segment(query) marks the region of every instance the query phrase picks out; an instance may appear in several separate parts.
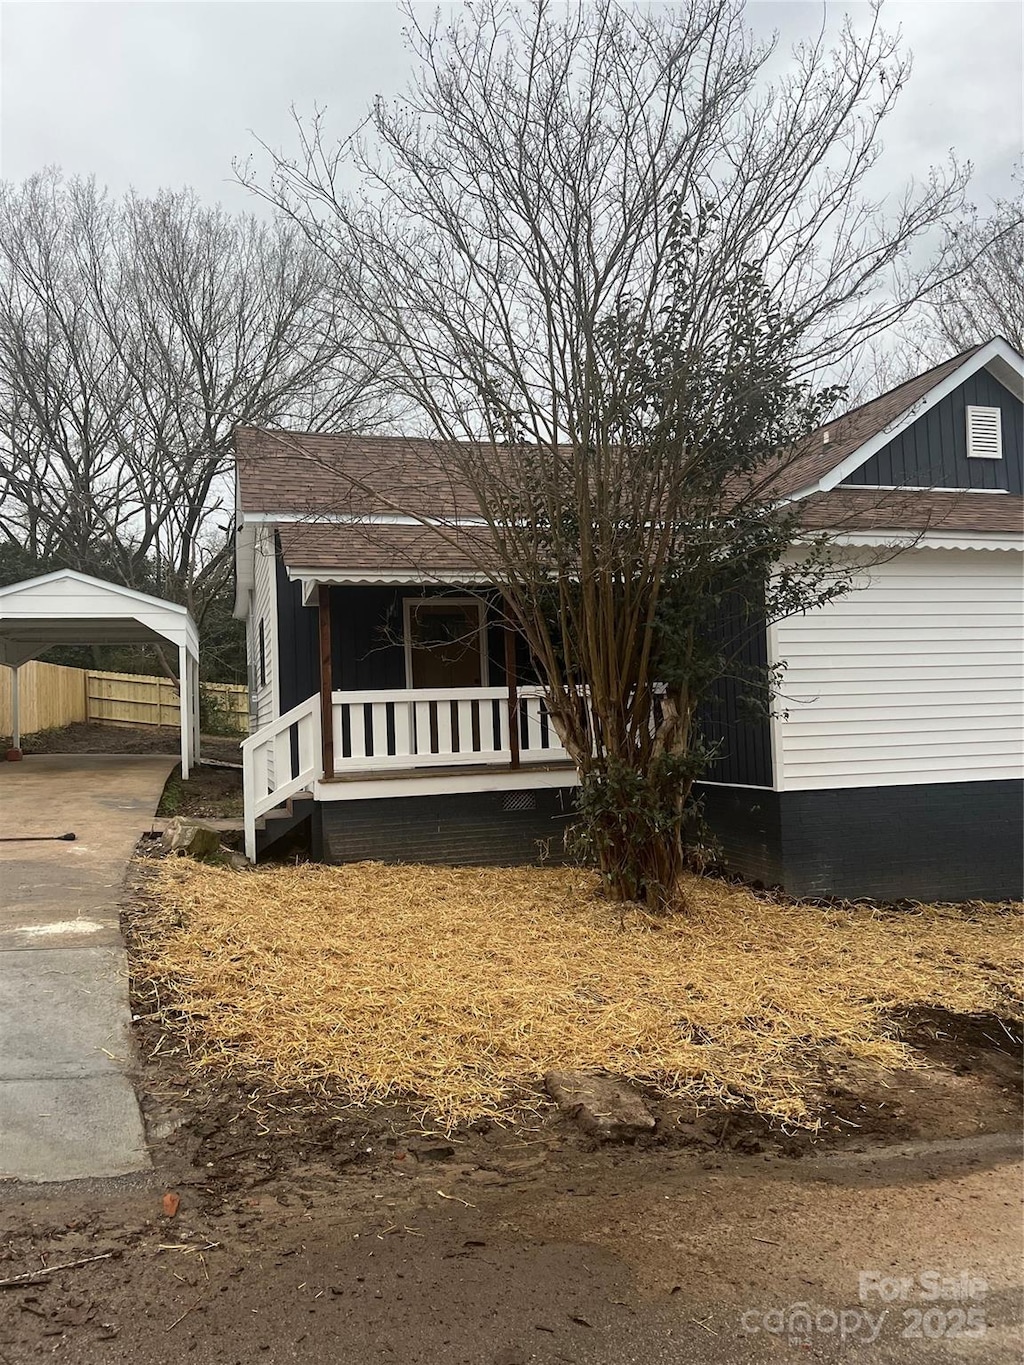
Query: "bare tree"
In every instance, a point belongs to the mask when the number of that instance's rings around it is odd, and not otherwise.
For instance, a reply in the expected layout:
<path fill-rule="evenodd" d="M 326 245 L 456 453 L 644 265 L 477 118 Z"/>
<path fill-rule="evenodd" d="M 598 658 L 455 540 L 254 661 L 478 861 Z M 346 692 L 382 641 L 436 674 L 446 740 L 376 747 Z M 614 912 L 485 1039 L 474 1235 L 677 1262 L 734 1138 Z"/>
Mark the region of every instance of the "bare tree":
<path fill-rule="evenodd" d="M 36 562 L 88 569 L 186 604 L 201 622 L 224 593 L 231 571 L 231 490 L 227 478 L 232 428 L 238 423 L 357 427 L 376 416 L 378 388 L 355 378 L 345 356 L 352 340 L 329 271 L 293 227 L 203 207 L 189 191 L 113 200 L 91 181 L 69 180 L 51 171 L 0 194 L 0 534 L 25 546 Z"/>
<path fill-rule="evenodd" d="M 1024 355 L 1024 209 L 1019 198 L 996 199 L 986 218 L 973 207 L 945 228 L 941 250 L 950 275 L 919 303 L 892 332 L 870 342 L 851 361 L 850 398 L 861 403 L 900 384 L 928 368 L 999 336 Z"/>
<path fill-rule="evenodd" d="M 975 211 L 947 232 L 946 248 L 955 268 L 955 278 L 943 283 L 928 300 L 923 313 L 931 326 L 925 357 L 934 363 L 999 335 L 1024 354 L 1024 209 L 1019 198 L 995 200 L 990 216 L 982 219 Z"/>
<path fill-rule="evenodd" d="M 490 0 L 446 27 L 425 27 L 407 10 L 419 75 L 402 99 L 378 103 L 355 138 L 331 146 L 321 115 L 300 127 L 299 157 L 276 156 L 266 184 L 249 169 L 241 177 L 292 218 L 334 269 L 360 330 L 388 355 L 394 386 L 416 408 L 458 509 L 433 532 L 457 541 L 500 589 L 537 659 L 558 729 L 582 774 L 580 837 L 603 869 L 614 895 L 664 902 L 680 869 L 682 805 L 703 756 L 694 721 L 698 704 L 727 660 L 713 624 L 726 603 L 758 621 L 820 602 L 843 586 L 820 538 L 786 571 L 773 572 L 796 526 L 773 492 L 788 452 L 837 397 L 810 382 L 895 321 L 957 269 L 939 252 L 918 268 L 918 246 L 960 206 L 967 173 L 954 164 L 882 202 L 870 196 L 881 128 L 909 74 L 909 64 L 875 18 L 863 35 L 848 24 L 831 50 L 822 37 L 797 49 L 782 75 L 769 77 L 774 45 L 755 42 L 733 0 L 699 0 L 684 8 L 536 4 L 527 9 Z M 407 511 L 381 478 L 372 489 L 377 506 Z"/>

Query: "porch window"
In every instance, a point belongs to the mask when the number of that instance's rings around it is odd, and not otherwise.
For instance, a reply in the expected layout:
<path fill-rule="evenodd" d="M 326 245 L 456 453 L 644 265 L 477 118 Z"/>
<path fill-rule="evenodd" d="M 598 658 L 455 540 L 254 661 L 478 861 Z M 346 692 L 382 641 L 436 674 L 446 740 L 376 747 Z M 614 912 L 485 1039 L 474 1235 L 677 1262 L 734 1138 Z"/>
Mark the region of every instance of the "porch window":
<path fill-rule="evenodd" d="M 432 597 L 428 598 L 405 598 L 404 603 L 404 632 L 407 687 L 439 689 L 488 686 L 488 660 L 484 603 L 474 598 Z"/>

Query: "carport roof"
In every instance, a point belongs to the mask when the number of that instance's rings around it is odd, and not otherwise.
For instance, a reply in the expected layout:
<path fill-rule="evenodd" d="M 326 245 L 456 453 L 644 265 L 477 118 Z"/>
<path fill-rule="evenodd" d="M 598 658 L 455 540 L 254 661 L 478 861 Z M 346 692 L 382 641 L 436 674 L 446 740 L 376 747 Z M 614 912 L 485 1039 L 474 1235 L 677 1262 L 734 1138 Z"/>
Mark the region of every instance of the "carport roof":
<path fill-rule="evenodd" d="M 199 645 L 195 623 L 183 606 L 71 570 L 62 570 L 0 588 L 0 663 L 15 667 L 38 656 L 53 645 L 167 641 L 198 661 Z"/>

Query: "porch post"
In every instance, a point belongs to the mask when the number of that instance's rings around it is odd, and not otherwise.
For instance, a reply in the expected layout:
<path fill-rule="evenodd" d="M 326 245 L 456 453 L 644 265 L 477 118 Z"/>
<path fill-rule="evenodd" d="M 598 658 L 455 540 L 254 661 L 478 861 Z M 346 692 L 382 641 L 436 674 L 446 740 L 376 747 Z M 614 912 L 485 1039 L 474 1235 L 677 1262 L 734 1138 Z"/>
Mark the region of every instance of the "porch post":
<path fill-rule="evenodd" d="M 11 694 L 12 722 L 12 747 L 19 750 L 21 746 L 20 695 L 20 665 L 15 665 L 12 671 Z"/>
<path fill-rule="evenodd" d="M 508 688 L 508 715 L 510 758 L 510 767 L 517 770 L 520 766 L 520 744 L 515 650 L 515 633 L 506 619 L 503 630 L 504 636 L 504 655 L 505 669 Z"/>
<path fill-rule="evenodd" d="M 318 588 L 319 649 L 320 653 L 320 682 L 322 759 L 324 778 L 334 777 L 334 762 L 332 645 L 332 631 L 329 587 L 321 584 Z"/>
<path fill-rule="evenodd" d="M 179 708 L 181 771 L 183 780 L 189 778 L 190 762 L 190 736 L 192 723 L 191 712 L 191 695 L 189 658 L 185 644 L 179 644 Z"/>

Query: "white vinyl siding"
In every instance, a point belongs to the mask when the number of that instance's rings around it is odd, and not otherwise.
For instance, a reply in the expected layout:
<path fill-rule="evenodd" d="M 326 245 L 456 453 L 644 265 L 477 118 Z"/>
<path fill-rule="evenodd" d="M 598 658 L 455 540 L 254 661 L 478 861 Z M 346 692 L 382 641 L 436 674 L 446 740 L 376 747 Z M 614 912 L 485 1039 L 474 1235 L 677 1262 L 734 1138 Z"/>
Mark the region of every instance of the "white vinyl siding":
<path fill-rule="evenodd" d="M 904 552 L 888 563 L 872 566 L 861 582 L 867 585 L 819 610 L 779 623 L 771 632 L 773 658 L 787 664 L 777 709 L 772 725 L 776 788 L 790 790 L 1011 779 L 1024 774 L 1022 556 L 1014 552 L 920 550 Z"/>
<path fill-rule="evenodd" d="M 276 588 L 272 533 L 262 527 L 256 539 L 254 554 L 254 583 L 251 609 L 248 622 L 248 635 L 250 654 L 250 676 L 252 680 L 252 715 L 254 727 L 258 729 L 277 717 L 277 651 Z M 263 643 L 263 666 L 261 670 L 261 623 Z"/>

